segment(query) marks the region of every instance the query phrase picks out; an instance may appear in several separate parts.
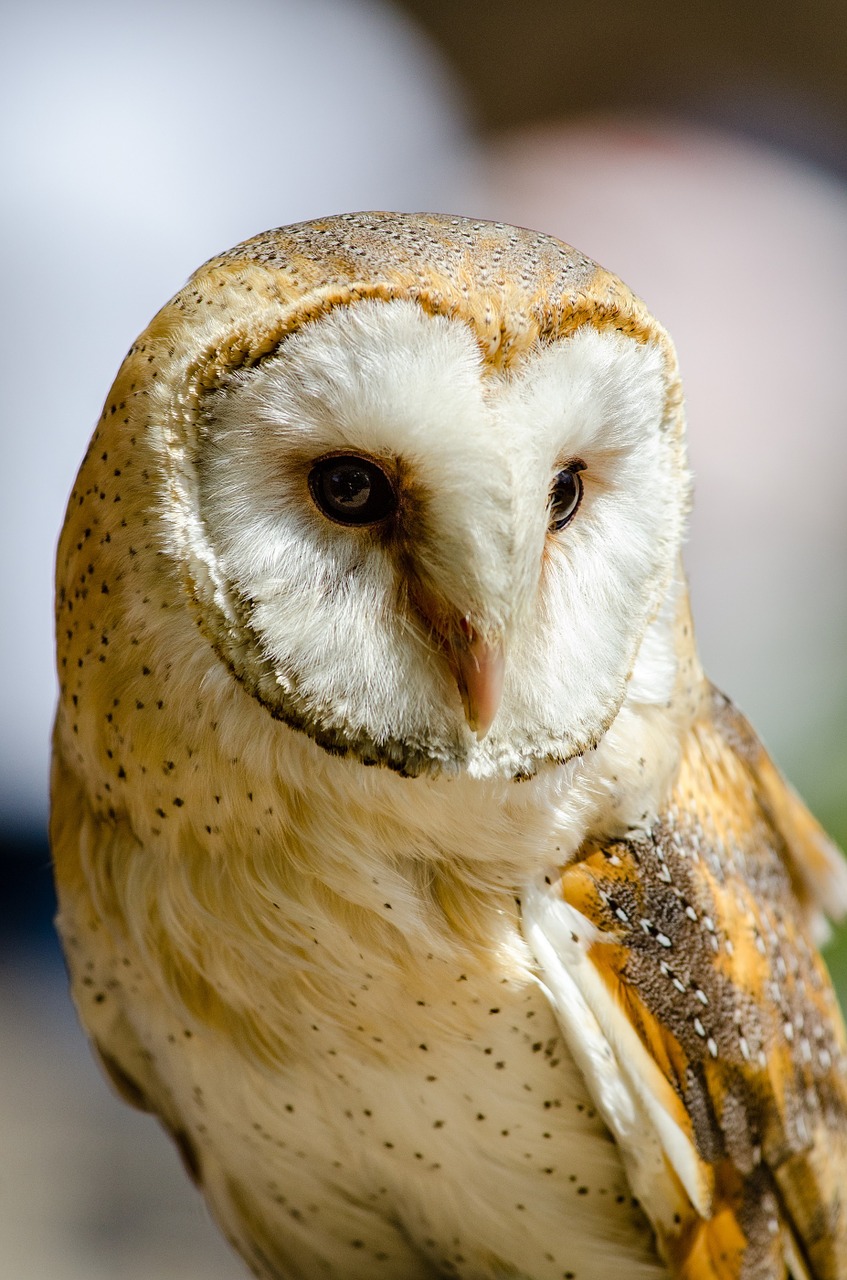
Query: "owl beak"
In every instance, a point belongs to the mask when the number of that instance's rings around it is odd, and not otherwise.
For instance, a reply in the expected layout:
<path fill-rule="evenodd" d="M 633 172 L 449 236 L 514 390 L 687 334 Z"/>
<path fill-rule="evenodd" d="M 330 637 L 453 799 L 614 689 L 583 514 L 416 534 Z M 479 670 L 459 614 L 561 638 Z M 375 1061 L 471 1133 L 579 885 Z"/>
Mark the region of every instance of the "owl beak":
<path fill-rule="evenodd" d="M 489 642 L 478 635 L 467 620 L 463 618 L 451 645 L 451 666 L 455 676 L 467 723 L 479 740 L 483 739 L 493 723 L 501 702 L 505 675 L 505 657 L 502 641 Z"/>

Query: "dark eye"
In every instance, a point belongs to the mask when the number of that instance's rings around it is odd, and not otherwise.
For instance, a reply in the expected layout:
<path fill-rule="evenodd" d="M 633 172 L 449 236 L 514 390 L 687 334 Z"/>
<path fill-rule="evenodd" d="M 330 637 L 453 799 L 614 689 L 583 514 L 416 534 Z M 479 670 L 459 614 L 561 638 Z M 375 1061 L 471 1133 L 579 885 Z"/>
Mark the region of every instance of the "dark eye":
<path fill-rule="evenodd" d="M 585 469 L 585 464 L 581 462 L 574 462 L 557 474 L 552 488 L 550 500 L 550 522 L 549 527 L 552 532 L 559 531 L 569 523 L 575 514 L 581 502 L 584 486 L 579 472 Z"/>
<path fill-rule="evenodd" d="M 313 499 L 322 513 L 332 520 L 347 525 L 364 525 L 378 523 L 395 512 L 397 505 L 396 492 L 382 468 L 371 460 L 354 455 L 336 455 L 316 462 L 309 473 L 308 482 Z"/>

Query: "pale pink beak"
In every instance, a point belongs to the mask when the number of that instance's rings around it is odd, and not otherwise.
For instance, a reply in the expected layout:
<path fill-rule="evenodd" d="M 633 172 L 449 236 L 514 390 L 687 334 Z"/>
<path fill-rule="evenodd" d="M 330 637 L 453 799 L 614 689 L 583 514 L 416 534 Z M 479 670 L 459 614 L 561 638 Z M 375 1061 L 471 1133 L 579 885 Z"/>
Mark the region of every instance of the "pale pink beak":
<path fill-rule="evenodd" d="M 468 725 L 480 740 L 485 737 L 495 718 L 502 699 L 505 670 L 505 658 L 502 642 L 488 643 L 477 634 L 467 620 L 463 619 L 459 625 L 459 634 L 453 636 L 450 646 L 451 663 Z"/>

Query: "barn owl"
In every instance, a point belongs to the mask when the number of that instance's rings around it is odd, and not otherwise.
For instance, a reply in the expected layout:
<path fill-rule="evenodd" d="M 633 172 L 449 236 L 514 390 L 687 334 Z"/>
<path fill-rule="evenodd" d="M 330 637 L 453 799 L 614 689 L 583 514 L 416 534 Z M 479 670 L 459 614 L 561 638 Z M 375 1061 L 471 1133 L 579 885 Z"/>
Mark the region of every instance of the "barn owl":
<path fill-rule="evenodd" d="M 58 554 L 57 625 L 61 694 L 55 730 L 52 833 L 63 938 L 79 1013 L 106 1071 L 125 1098 L 161 1117 L 223 1230 L 256 1276 L 270 1278 L 632 1280 L 843 1280 L 847 1275 L 847 1052 L 835 998 L 816 948 L 829 917 L 847 908 L 847 876 L 839 857 L 733 706 L 705 680 L 696 653 L 680 554 L 689 496 L 680 383 L 671 339 L 621 281 L 566 245 L 523 229 L 444 216 L 377 213 L 329 218 L 261 235 L 206 263 L 133 345 L 110 393 L 71 497 Z"/>

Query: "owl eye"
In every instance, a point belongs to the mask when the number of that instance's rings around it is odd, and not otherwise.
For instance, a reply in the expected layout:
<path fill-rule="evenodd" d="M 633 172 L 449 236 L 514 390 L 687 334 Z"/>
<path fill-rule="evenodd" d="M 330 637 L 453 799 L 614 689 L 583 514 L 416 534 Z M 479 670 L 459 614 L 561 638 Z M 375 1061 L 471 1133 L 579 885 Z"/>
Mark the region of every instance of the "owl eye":
<path fill-rule="evenodd" d="M 549 527 L 551 532 L 557 532 L 566 526 L 573 518 L 581 502 L 584 486 L 579 472 L 585 469 L 585 464 L 578 460 L 571 463 L 556 476 L 551 492 L 550 501 L 550 520 Z"/>
<path fill-rule="evenodd" d="M 313 466 L 308 477 L 309 488 L 313 499 L 320 511 L 331 520 L 345 525 L 358 526 L 378 523 L 393 514 L 397 506 L 396 493 L 385 472 L 372 460 L 355 455 L 335 455 L 318 461 Z"/>

